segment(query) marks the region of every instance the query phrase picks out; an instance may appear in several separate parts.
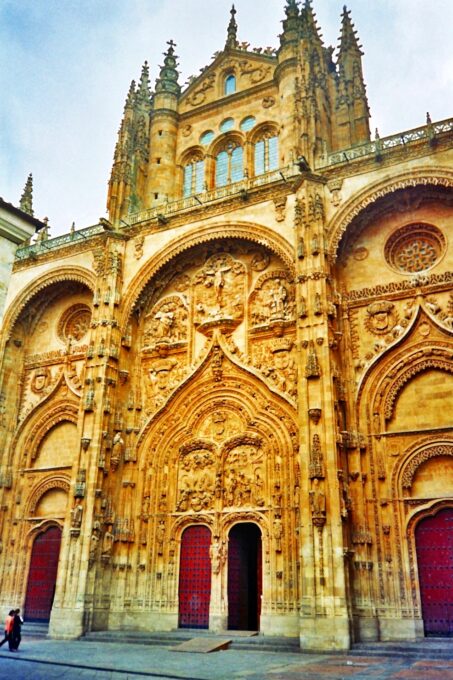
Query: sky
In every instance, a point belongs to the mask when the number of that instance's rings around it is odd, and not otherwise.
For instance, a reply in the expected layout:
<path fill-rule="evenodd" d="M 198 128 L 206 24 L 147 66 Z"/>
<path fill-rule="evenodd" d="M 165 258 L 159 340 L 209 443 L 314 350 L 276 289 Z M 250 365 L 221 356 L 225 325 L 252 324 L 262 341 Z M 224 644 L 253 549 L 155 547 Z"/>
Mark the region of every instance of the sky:
<path fill-rule="evenodd" d="M 33 172 L 35 217 L 49 217 L 51 236 L 67 233 L 73 221 L 78 229 L 94 224 L 107 215 L 105 206 L 114 148 L 130 81 L 139 78 L 143 61 L 148 60 L 152 85 L 159 72 L 167 40 L 172 39 L 177 43 L 181 84 L 211 61 L 212 54 L 224 47 L 231 0 L 27 0 L 0 0 L 0 196 L 17 206 L 28 174 Z M 433 122 L 453 117 L 453 0 L 346 0 L 364 51 L 363 64 L 372 119 L 372 131 L 377 127 L 381 137 L 423 125 L 429 110 Z M 248 41 L 252 47 L 278 46 L 285 0 L 236 0 L 239 41 Z M 312 0 L 326 46 L 337 46 L 344 0 Z"/>

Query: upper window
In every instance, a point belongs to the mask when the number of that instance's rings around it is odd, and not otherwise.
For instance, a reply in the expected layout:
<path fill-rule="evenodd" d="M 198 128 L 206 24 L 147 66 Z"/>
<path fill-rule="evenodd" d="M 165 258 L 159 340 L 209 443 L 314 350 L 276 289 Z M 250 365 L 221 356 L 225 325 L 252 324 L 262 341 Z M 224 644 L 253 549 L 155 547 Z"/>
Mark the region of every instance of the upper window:
<path fill-rule="evenodd" d="M 255 175 L 260 175 L 269 172 L 278 168 L 278 136 L 276 136 L 274 132 L 268 132 L 261 137 L 255 144 L 254 157 L 254 161 Z"/>
<path fill-rule="evenodd" d="M 224 95 L 228 95 L 232 94 L 236 92 L 236 78 L 234 75 L 230 74 L 225 78 L 224 85 Z"/>
<path fill-rule="evenodd" d="M 234 127 L 234 122 L 233 118 L 230 117 L 223 120 L 220 124 L 219 129 L 221 133 L 227 132 L 233 129 Z"/>
<path fill-rule="evenodd" d="M 200 144 L 204 145 L 204 146 L 209 144 L 212 140 L 214 137 L 214 132 L 211 130 L 206 130 L 200 137 Z"/>
<path fill-rule="evenodd" d="M 240 129 L 245 132 L 249 131 L 250 130 L 254 127 L 256 121 L 255 117 L 251 116 L 248 116 L 241 121 L 240 125 Z"/>
<path fill-rule="evenodd" d="M 243 163 L 243 151 L 242 147 L 234 143 L 230 142 L 216 157 L 216 164 L 215 183 L 216 187 L 226 186 L 228 184 L 242 180 L 244 176 Z"/>
<path fill-rule="evenodd" d="M 443 233 L 433 225 L 420 223 L 406 225 L 400 228 L 390 236 L 385 245 L 384 253 L 387 261 L 393 269 L 401 273 L 415 274 L 430 269 L 439 261 L 445 251 L 446 242 Z"/>
<path fill-rule="evenodd" d="M 204 159 L 198 158 L 194 159 L 184 166 L 183 189 L 183 196 L 186 197 L 203 192 L 204 188 Z"/>

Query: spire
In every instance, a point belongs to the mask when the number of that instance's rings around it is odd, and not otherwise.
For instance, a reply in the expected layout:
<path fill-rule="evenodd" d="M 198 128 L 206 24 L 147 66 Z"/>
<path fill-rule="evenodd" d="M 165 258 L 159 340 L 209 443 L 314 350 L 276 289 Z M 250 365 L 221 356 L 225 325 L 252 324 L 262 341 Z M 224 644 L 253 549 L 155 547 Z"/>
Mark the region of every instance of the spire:
<path fill-rule="evenodd" d="M 174 47 L 177 45 L 171 40 L 166 43 L 169 45 L 167 52 L 164 53 L 164 64 L 161 68 L 159 76 L 157 80 L 155 89 L 156 93 L 160 93 L 164 92 L 173 94 L 179 96 L 181 88 L 177 81 L 178 79 L 178 72 L 176 68 L 177 64 L 177 58 L 174 53 Z"/>
<path fill-rule="evenodd" d="M 237 27 L 238 29 L 237 23 L 235 19 L 236 11 L 234 3 L 230 12 L 231 16 L 227 31 L 227 38 L 225 46 L 225 49 L 232 49 L 236 48 L 238 44 L 237 37 Z"/>
<path fill-rule="evenodd" d="M 136 98 L 135 100 L 138 104 L 142 104 L 149 105 L 151 100 L 151 93 L 149 83 L 149 68 L 148 63 L 149 62 L 145 61 L 142 67 L 141 75 L 136 94 Z"/>
<path fill-rule="evenodd" d="M 322 37 L 318 26 L 316 17 L 311 4 L 311 0 L 305 0 L 305 1 L 300 13 L 302 37 L 312 41 L 314 39 L 322 45 Z"/>
<path fill-rule="evenodd" d="M 20 209 L 24 212 L 32 216 L 34 215 L 33 206 L 33 178 L 30 172 L 26 181 L 24 189 L 22 195 L 20 199 Z"/>
<path fill-rule="evenodd" d="M 299 26 L 299 9 L 296 0 L 288 0 L 285 9 L 286 19 L 283 20 L 283 31 L 279 38 L 282 45 L 291 41 L 292 40 L 297 39 Z"/>
<path fill-rule="evenodd" d="M 350 11 L 348 11 L 346 5 L 343 8 L 341 32 L 340 36 L 339 57 L 347 52 L 354 51 L 362 55 L 361 47 L 358 40 L 356 31 L 350 16 Z"/>

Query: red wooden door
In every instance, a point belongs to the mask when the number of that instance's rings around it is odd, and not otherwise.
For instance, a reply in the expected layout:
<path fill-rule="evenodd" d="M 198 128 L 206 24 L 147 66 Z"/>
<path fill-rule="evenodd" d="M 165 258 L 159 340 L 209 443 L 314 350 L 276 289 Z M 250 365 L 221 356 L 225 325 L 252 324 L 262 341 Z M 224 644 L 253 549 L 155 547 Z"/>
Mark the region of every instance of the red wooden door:
<path fill-rule="evenodd" d="M 259 619 L 261 612 L 262 572 L 261 559 L 261 534 L 259 528 L 251 523 L 236 524 L 229 533 L 228 554 L 228 628 L 232 630 L 259 630 Z"/>
<path fill-rule="evenodd" d="M 206 526 L 190 526 L 183 532 L 181 546 L 179 585 L 179 628 L 209 628 L 209 612 L 211 589 L 211 561 L 209 552 L 211 540 L 211 532 Z"/>
<path fill-rule="evenodd" d="M 439 511 L 435 516 L 426 518 L 419 523 L 416 529 L 416 541 L 420 588 L 425 634 L 429 636 L 453 636 L 453 508 Z"/>
<path fill-rule="evenodd" d="M 57 527 L 52 527 L 38 535 L 33 544 L 28 580 L 24 615 L 27 620 L 49 621 L 55 589 L 61 540 L 61 529 Z"/>

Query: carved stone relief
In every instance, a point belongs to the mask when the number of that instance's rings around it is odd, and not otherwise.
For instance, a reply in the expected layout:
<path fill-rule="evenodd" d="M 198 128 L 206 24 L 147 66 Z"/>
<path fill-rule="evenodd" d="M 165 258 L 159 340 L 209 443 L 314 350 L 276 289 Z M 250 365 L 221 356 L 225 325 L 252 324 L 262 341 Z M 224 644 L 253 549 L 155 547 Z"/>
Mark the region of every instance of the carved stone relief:
<path fill-rule="evenodd" d="M 199 330 L 203 330 L 207 324 L 210 328 L 217 321 L 226 320 L 239 323 L 244 315 L 245 273 L 245 266 L 239 261 L 226 254 L 211 256 L 196 276 L 194 284 L 194 323 Z"/>
<path fill-rule="evenodd" d="M 285 270 L 279 271 L 274 270 L 263 274 L 257 281 L 255 288 L 250 297 L 250 306 L 251 322 L 252 326 L 259 326 L 280 321 L 290 322 L 294 320 L 295 308 L 295 296 L 293 283 Z"/>

